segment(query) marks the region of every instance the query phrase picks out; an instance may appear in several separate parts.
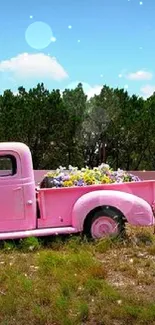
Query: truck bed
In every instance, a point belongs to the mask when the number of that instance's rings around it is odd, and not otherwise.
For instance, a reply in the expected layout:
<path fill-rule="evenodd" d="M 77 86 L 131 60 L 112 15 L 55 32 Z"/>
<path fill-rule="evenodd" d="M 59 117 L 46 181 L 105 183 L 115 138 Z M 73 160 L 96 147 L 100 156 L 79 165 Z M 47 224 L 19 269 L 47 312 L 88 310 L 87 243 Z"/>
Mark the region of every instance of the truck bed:
<path fill-rule="evenodd" d="M 39 189 L 38 194 L 39 205 L 40 211 L 40 219 L 38 219 L 38 228 L 51 227 L 55 227 L 72 226 L 71 214 L 72 216 L 72 209 L 75 203 L 81 196 L 85 194 L 93 191 L 104 190 L 113 190 L 120 191 L 128 193 L 133 194 L 145 200 L 152 206 L 154 201 L 155 193 L 155 181 L 154 180 L 150 181 L 145 181 L 124 183 L 120 183 L 97 185 L 93 185 L 82 187 L 59 188 Z"/>

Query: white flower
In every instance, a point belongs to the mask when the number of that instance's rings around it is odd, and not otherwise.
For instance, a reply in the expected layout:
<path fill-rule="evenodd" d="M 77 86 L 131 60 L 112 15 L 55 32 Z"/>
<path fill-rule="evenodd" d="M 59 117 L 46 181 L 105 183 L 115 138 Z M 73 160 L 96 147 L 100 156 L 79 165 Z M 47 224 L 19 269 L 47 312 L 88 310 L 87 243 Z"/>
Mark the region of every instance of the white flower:
<path fill-rule="evenodd" d="M 29 248 L 30 251 L 33 251 L 34 250 L 34 246 L 32 244 Z"/>
<path fill-rule="evenodd" d="M 120 306 L 122 304 L 122 300 L 118 300 L 117 302 Z"/>
<path fill-rule="evenodd" d="M 59 168 L 60 173 L 61 171 L 62 173 L 65 169 L 66 171 L 66 168 L 61 166 Z"/>
<path fill-rule="evenodd" d="M 97 168 L 100 170 L 109 170 L 110 168 L 111 167 L 107 164 L 103 163 Z"/>

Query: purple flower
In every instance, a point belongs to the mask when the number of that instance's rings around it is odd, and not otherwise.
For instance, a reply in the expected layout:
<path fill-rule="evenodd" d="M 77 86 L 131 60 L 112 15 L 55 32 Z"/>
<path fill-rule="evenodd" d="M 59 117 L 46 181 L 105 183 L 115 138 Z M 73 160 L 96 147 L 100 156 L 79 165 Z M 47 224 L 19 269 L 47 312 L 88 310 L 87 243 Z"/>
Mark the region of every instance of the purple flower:
<path fill-rule="evenodd" d="M 61 187 L 61 182 L 59 180 L 55 179 L 53 181 L 53 185 L 56 187 Z"/>
<path fill-rule="evenodd" d="M 137 182 L 142 180 L 138 177 L 138 176 L 130 174 L 130 176 L 132 180 L 132 181 Z"/>
<path fill-rule="evenodd" d="M 117 176 L 116 179 L 117 184 L 118 183 L 122 183 L 122 178 Z"/>
<path fill-rule="evenodd" d="M 77 182 L 77 186 L 84 186 L 84 181 L 81 179 Z"/>
<path fill-rule="evenodd" d="M 55 180 L 60 181 L 62 180 L 62 176 L 57 176 L 56 175 Z"/>
<path fill-rule="evenodd" d="M 68 175 L 64 175 L 63 177 L 63 181 L 67 181 L 70 180 L 70 176 Z"/>

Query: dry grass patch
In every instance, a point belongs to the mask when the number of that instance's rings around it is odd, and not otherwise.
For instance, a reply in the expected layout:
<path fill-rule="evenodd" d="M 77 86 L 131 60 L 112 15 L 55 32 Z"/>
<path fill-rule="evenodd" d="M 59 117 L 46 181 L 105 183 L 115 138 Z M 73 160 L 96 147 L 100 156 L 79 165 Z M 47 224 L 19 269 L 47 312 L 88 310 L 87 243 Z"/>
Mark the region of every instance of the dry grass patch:
<path fill-rule="evenodd" d="M 0 325 L 25 325 L 29 324 L 36 325 L 80 325 L 84 324 L 91 325 L 107 325 L 112 324 L 116 325 L 137 324 L 155 324 L 155 292 L 154 288 L 155 272 L 155 240 L 152 229 L 137 229 L 129 227 L 128 234 L 123 240 L 114 238 L 105 239 L 97 242 L 89 242 L 78 237 L 57 238 L 37 240 L 33 238 L 16 242 L 9 242 L 1 243 L 0 258 Z"/>

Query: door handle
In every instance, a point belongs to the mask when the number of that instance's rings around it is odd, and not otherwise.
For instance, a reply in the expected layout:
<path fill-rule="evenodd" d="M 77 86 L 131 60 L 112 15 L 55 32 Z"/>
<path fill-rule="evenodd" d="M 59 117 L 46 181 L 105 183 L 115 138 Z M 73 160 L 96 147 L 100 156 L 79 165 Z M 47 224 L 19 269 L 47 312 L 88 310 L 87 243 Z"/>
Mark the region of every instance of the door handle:
<path fill-rule="evenodd" d="M 15 191 L 21 190 L 21 187 L 18 187 L 14 189 L 12 190 Z"/>
<path fill-rule="evenodd" d="M 27 203 L 27 205 L 32 205 L 33 203 L 33 201 L 32 200 L 28 200 Z"/>

